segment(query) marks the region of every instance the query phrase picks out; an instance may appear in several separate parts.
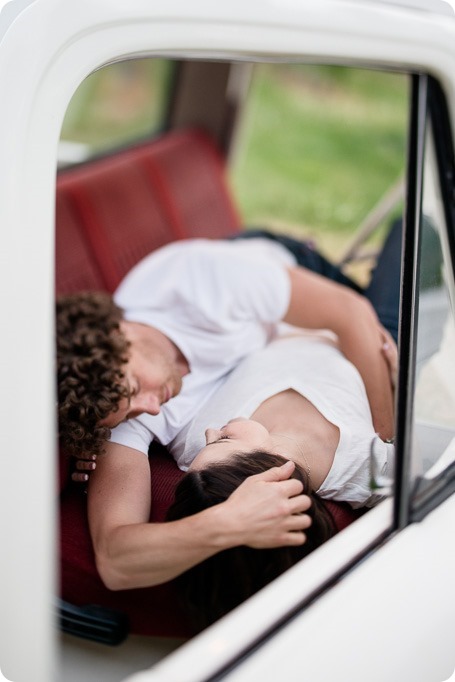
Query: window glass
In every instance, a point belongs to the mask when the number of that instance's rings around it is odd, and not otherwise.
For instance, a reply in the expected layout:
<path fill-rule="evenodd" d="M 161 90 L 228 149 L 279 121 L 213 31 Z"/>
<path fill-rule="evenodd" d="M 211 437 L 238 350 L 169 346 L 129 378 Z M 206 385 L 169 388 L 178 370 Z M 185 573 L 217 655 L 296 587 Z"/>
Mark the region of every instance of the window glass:
<path fill-rule="evenodd" d="M 173 120 L 171 115 L 168 127 L 188 125 L 196 109 L 203 109 L 206 118 L 201 126 L 213 134 L 214 118 L 226 128 L 241 123 L 233 133 L 234 149 L 226 150 L 231 161 L 229 177 L 244 226 L 265 228 L 310 241 L 309 260 L 314 246 L 338 264 L 343 261 L 342 253 L 353 234 L 359 231 L 378 251 L 392 225 L 397 225 L 401 212 L 400 188 L 405 166 L 409 95 L 407 76 L 349 68 L 287 64 L 254 64 L 251 86 L 246 96 L 238 74 L 239 64 L 212 62 L 208 65 L 222 69 L 182 68 L 179 75 L 180 92 L 173 92 L 176 100 L 186 100 Z M 120 147 L 162 128 L 167 107 L 174 62 L 146 59 L 115 64 L 93 73 L 75 93 L 62 128 L 62 149 L 80 150 L 87 156 Z M 362 496 L 348 498 L 355 508 L 378 501 L 369 493 L 388 494 L 390 456 L 393 446 L 376 440 L 367 398 L 354 371 L 348 370 L 352 401 L 359 400 L 350 414 L 342 393 L 346 380 L 338 373 L 337 407 L 341 416 L 339 429 L 336 413 L 327 407 L 327 416 L 302 396 L 306 411 L 328 435 L 334 457 L 351 443 L 351 430 L 357 429 L 353 437 L 352 457 L 359 459 L 349 472 L 336 470 L 327 494 L 328 499 L 345 500 L 360 488 Z M 102 188 L 89 196 L 96 215 L 97 203 L 106 200 L 100 215 L 107 215 L 105 233 L 116 237 L 109 242 L 115 250 L 118 223 L 129 226 L 126 241 L 132 244 L 137 236 L 145 234 L 143 205 L 151 208 L 150 231 L 161 207 L 153 203 L 159 193 L 150 191 L 150 200 L 142 204 L 134 201 L 135 182 L 121 182 L 115 196 L 104 196 Z M 194 168 L 184 158 L 181 167 L 200 179 L 200 194 L 182 203 L 182 221 L 198 202 L 209 207 L 212 185 L 204 179 L 204 169 L 196 164 Z M 84 211 L 72 212 L 77 202 L 62 202 L 56 226 L 72 238 L 78 220 L 85 220 Z M 367 286 L 376 257 L 362 257 L 343 270 Z M 344 564 L 385 532 L 373 524 L 370 538 L 364 533 L 357 548 L 345 548 Z M 370 470 L 370 455 L 376 443 L 382 468 L 374 482 Z M 358 516 L 344 507 L 333 511 L 341 528 Z M 165 195 L 179 200 L 178 193 L 188 191 L 180 179 Z M 167 212 L 163 211 L 163 240 L 176 238 L 166 222 Z M 330 349 L 332 339 L 318 338 L 319 348 Z M 84 224 L 81 244 L 84 249 L 91 226 Z M 328 571 L 339 571 L 339 552 Z M 316 441 L 322 438 L 318 429 L 308 430 Z M 283 570 L 278 562 L 275 574 L 268 568 L 268 579 Z M 287 416 L 284 402 L 273 413 L 274 421 L 280 409 Z M 88 274 L 77 267 L 78 283 Z M 391 527 L 391 513 L 380 517 Z M 333 376 L 325 377 L 333 395 Z M 337 469 L 343 469 L 343 456 L 337 458 Z M 62 247 L 60 253 L 66 257 L 72 249 Z M 139 217 L 133 216 L 135 202 L 139 209 Z M 398 311 L 399 285 L 394 300 Z M 128 220 L 116 220 L 117 216 L 127 216 Z M 283 439 L 296 440 L 282 433 Z M 211 99 L 213 107 L 205 105 Z M 87 288 L 84 281 L 78 287 Z"/>
<path fill-rule="evenodd" d="M 73 96 L 65 116 L 62 128 L 60 157 L 63 162 L 82 160 L 90 155 L 111 149 L 141 138 L 161 129 L 164 123 L 164 118 L 167 110 L 173 71 L 173 61 L 148 58 L 131 60 L 116 63 L 97 70 L 84 80 Z"/>
<path fill-rule="evenodd" d="M 413 469 L 414 475 L 424 475 L 429 478 L 454 459 L 455 451 L 455 331 L 453 308 L 453 275 L 451 269 L 447 239 L 447 228 L 441 198 L 431 129 L 426 140 L 426 159 L 424 177 L 423 210 L 421 229 L 420 265 L 418 280 L 418 310 L 416 360 L 416 382 L 415 387 Z"/>
<path fill-rule="evenodd" d="M 359 228 L 372 209 L 404 173 L 408 103 L 408 83 L 405 75 L 344 67 L 289 64 L 259 64 L 254 67 L 240 138 L 231 173 L 233 187 L 247 226 L 271 226 L 278 231 L 314 238 L 327 255 L 338 259 L 350 235 Z M 384 229 L 374 232 L 373 242 L 377 245 L 384 237 Z"/>

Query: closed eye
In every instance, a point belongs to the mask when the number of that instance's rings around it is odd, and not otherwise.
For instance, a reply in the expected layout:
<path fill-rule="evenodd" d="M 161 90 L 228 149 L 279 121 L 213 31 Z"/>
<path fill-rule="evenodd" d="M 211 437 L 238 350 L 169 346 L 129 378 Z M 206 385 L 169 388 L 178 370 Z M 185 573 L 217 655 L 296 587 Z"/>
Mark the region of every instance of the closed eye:
<path fill-rule="evenodd" d="M 225 442 L 229 440 L 230 440 L 230 436 L 222 436 L 222 437 L 207 444 L 209 445 L 216 444 L 221 442 Z"/>

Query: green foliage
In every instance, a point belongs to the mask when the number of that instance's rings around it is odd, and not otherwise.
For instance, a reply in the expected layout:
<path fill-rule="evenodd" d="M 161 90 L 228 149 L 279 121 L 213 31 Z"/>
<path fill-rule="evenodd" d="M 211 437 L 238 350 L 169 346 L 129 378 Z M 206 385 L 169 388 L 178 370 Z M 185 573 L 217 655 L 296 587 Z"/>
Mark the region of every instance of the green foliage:
<path fill-rule="evenodd" d="M 307 231 L 351 231 L 356 227 L 391 184 L 404 172 L 408 89 L 406 77 L 396 74 L 337 67 L 262 64 L 255 67 L 244 123 L 243 142 L 232 169 L 231 179 L 246 224 L 300 227 Z"/>
<path fill-rule="evenodd" d="M 163 125 L 168 99 L 168 89 L 172 79 L 173 64 L 170 60 L 147 59 L 137 59 L 113 64 L 96 71 L 83 81 L 71 100 L 62 128 L 61 139 L 88 144 L 93 151 L 108 149 L 139 139 L 159 130 Z"/>
<path fill-rule="evenodd" d="M 240 148 L 231 170 L 232 185 L 246 225 L 269 226 L 295 232 L 326 234 L 346 234 L 356 228 L 371 208 L 404 170 L 408 89 L 407 79 L 404 75 L 341 67 L 288 64 L 259 64 L 255 66 L 242 126 Z M 171 60 L 138 59 L 115 64 L 96 71 L 81 84 L 71 101 L 62 129 L 62 139 L 85 143 L 95 152 L 114 148 L 154 133 L 162 128 L 167 107 L 174 64 Z"/>

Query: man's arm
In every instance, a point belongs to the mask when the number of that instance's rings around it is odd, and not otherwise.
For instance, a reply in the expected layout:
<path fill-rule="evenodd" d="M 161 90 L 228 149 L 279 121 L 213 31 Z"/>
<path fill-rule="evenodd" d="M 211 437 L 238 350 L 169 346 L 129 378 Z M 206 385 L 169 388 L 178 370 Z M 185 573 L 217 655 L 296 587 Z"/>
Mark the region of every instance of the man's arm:
<path fill-rule="evenodd" d="M 170 580 L 194 565 L 224 549 L 239 545 L 247 545 L 258 548 L 303 544 L 305 540 L 304 530 L 309 527 L 311 520 L 305 513 L 312 501 L 302 493 L 302 483 L 289 477 L 295 467 L 292 462 L 249 478 L 236 490 L 226 502 L 182 520 L 165 523 L 149 523 L 151 499 L 149 461 L 143 454 L 133 449 L 110 443 L 105 455 L 99 457 L 96 469 L 91 475 L 88 496 L 89 523 L 99 574 L 108 588 L 115 590 L 156 585 Z"/>
<path fill-rule="evenodd" d="M 367 299 L 344 286 L 336 283 L 303 268 L 291 268 L 290 272 L 291 286 L 291 294 L 289 307 L 283 319 L 292 325 L 313 329 L 331 329 L 338 337 L 340 350 L 357 368 L 364 381 L 372 415 L 374 427 L 381 438 L 388 439 L 394 435 L 394 420 L 393 397 L 388 366 L 382 350 L 383 340 L 380 324 L 373 308 Z"/>

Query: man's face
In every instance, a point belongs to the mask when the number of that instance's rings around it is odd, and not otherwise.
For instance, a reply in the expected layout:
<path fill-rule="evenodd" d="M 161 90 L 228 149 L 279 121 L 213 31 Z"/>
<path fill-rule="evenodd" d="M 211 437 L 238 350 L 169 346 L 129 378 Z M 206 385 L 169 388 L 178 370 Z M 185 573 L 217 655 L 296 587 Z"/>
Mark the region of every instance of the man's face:
<path fill-rule="evenodd" d="M 176 361 L 174 354 L 160 344 L 148 338 L 143 339 L 134 339 L 129 350 L 129 358 L 123 369 L 125 374 L 125 385 L 129 392 L 129 397 L 121 400 L 117 411 L 113 412 L 101 421 L 100 425 L 112 428 L 127 420 L 143 414 L 157 415 L 160 411 L 161 406 L 179 393 L 182 386 L 182 371 Z"/>

